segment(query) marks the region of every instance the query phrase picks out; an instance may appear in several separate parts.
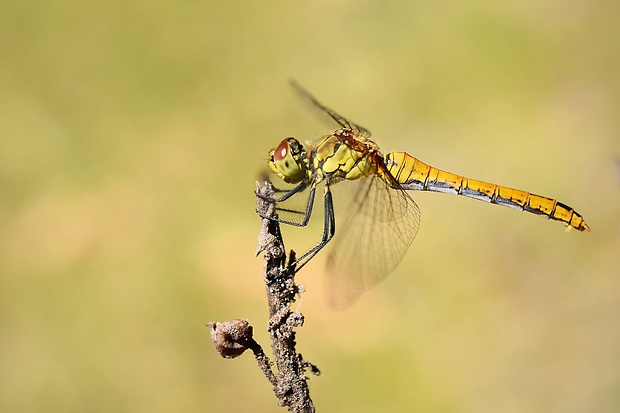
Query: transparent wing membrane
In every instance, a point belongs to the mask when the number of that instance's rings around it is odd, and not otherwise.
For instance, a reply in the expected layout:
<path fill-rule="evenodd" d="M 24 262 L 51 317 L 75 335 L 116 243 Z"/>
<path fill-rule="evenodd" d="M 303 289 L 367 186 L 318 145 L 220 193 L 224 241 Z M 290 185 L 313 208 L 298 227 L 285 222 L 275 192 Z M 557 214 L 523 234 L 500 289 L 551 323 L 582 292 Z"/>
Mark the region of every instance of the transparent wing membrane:
<path fill-rule="evenodd" d="M 331 305 L 337 308 L 344 308 L 357 299 L 361 293 L 375 285 L 394 269 L 403 257 L 417 233 L 420 223 L 420 210 L 411 197 L 404 191 L 391 188 L 376 174 L 367 178 L 347 183 L 354 187 L 349 206 L 337 214 L 342 218 L 337 226 L 332 248 L 327 259 L 326 280 L 328 299 Z"/>

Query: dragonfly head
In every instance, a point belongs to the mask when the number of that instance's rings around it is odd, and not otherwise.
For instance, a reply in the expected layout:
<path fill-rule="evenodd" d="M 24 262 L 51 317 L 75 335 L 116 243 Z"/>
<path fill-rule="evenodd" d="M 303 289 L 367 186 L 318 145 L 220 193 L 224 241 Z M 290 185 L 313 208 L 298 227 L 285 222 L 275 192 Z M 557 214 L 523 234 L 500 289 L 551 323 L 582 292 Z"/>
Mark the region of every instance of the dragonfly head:
<path fill-rule="evenodd" d="M 277 175 L 286 182 L 294 184 L 300 182 L 305 178 L 306 170 L 303 160 L 305 153 L 304 149 L 300 142 L 295 138 L 289 137 L 281 142 L 276 149 L 271 150 L 269 164 L 270 169 Z"/>

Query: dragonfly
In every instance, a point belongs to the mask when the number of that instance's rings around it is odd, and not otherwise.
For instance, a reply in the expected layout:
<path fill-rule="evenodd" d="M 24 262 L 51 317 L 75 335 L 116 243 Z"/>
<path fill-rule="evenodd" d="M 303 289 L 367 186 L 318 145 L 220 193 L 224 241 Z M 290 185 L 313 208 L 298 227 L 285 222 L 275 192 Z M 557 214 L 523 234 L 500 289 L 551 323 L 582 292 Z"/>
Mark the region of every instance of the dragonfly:
<path fill-rule="evenodd" d="M 350 121 L 322 104 L 298 84 L 292 83 L 293 87 L 314 106 L 329 116 L 340 128 L 311 144 L 303 144 L 294 137 L 288 137 L 269 153 L 268 166 L 284 183 L 295 185 L 289 189 L 276 189 L 276 196 L 269 200 L 276 203 L 278 210 L 286 213 L 294 218 L 275 218 L 281 223 L 299 227 L 307 227 L 313 210 L 317 189 L 322 186 L 324 211 L 323 233 L 320 242 L 296 259 L 292 264 L 297 272 L 333 239 L 336 232 L 336 220 L 331 186 L 344 181 L 352 187 L 349 204 L 345 210 L 345 219 L 327 259 L 328 301 L 336 308 L 348 307 L 365 291 L 379 282 L 399 264 L 417 234 L 420 224 L 420 209 L 407 191 L 430 191 L 463 196 L 532 213 L 565 224 L 568 230 L 591 231 L 583 217 L 571 207 L 554 199 L 458 175 L 433 167 L 404 152 L 382 153 L 368 130 Z M 306 194 L 305 209 L 284 208 L 285 202 L 302 193 Z"/>

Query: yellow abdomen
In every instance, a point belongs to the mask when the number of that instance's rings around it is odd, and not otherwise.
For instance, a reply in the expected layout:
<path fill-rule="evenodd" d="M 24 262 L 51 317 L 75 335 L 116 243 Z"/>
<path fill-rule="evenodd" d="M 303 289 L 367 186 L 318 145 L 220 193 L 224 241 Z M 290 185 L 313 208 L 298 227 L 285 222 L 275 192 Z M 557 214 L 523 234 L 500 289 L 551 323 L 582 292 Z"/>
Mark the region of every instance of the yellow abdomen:
<path fill-rule="evenodd" d="M 385 160 L 388 170 L 403 189 L 412 190 L 425 190 L 460 195 L 529 212 L 562 222 L 566 225 L 581 231 L 590 229 L 581 215 L 568 206 L 554 199 L 545 197 L 520 190 L 505 187 L 490 183 L 467 178 L 435 168 L 424 163 L 404 152 L 394 152 L 386 155 Z"/>

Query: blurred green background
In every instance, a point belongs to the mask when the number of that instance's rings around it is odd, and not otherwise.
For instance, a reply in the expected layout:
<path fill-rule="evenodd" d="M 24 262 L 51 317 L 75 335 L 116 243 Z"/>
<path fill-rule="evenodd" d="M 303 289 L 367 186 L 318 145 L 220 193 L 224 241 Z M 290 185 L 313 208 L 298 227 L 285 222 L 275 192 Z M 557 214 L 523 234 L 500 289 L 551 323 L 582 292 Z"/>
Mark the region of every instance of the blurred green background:
<path fill-rule="evenodd" d="M 617 412 L 620 406 L 620 172 L 613 162 L 620 153 L 620 48 L 620 3 L 612 1 L 525 1 L 413 2 L 327 1 L 222 2 L 206 1 L 7 1 L 0 19 L 0 412 L 195 412 L 282 411 L 251 355 L 224 361 L 215 353 L 205 322 L 245 317 L 255 326 L 257 340 L 268 348 L 262 259 L 253 257 L 260 224 L 254 212 L 254 182 L 265 169 L 266 152 L 287 135 L 309 140 L 331 131 L 292 93 L 287 80 L 295 78 L 331 108 L 370 129 L 384 151 L 403 150 L 436 167 L 553 197 L 576 208 L 585 217 L 593 232 L 565 234 L 562 225 L 508 209 L 441 194 L 413 193 L 424 215 L 417 239 L 398 270 L 349 309 L 338 313 L 329 309 L 321 292 L 324 253 L 299 276 L 308 289 L 299 308 L 308 320 L 298 335 L 299 350 L 324 373 L 310 382 L 311 393 L 319 411 L 344 412 L 408 411 L 459 412 Z M 320 225 L 308 230 L 286 229 L 287 246 L 301 250 L 319 239 Z"/>

